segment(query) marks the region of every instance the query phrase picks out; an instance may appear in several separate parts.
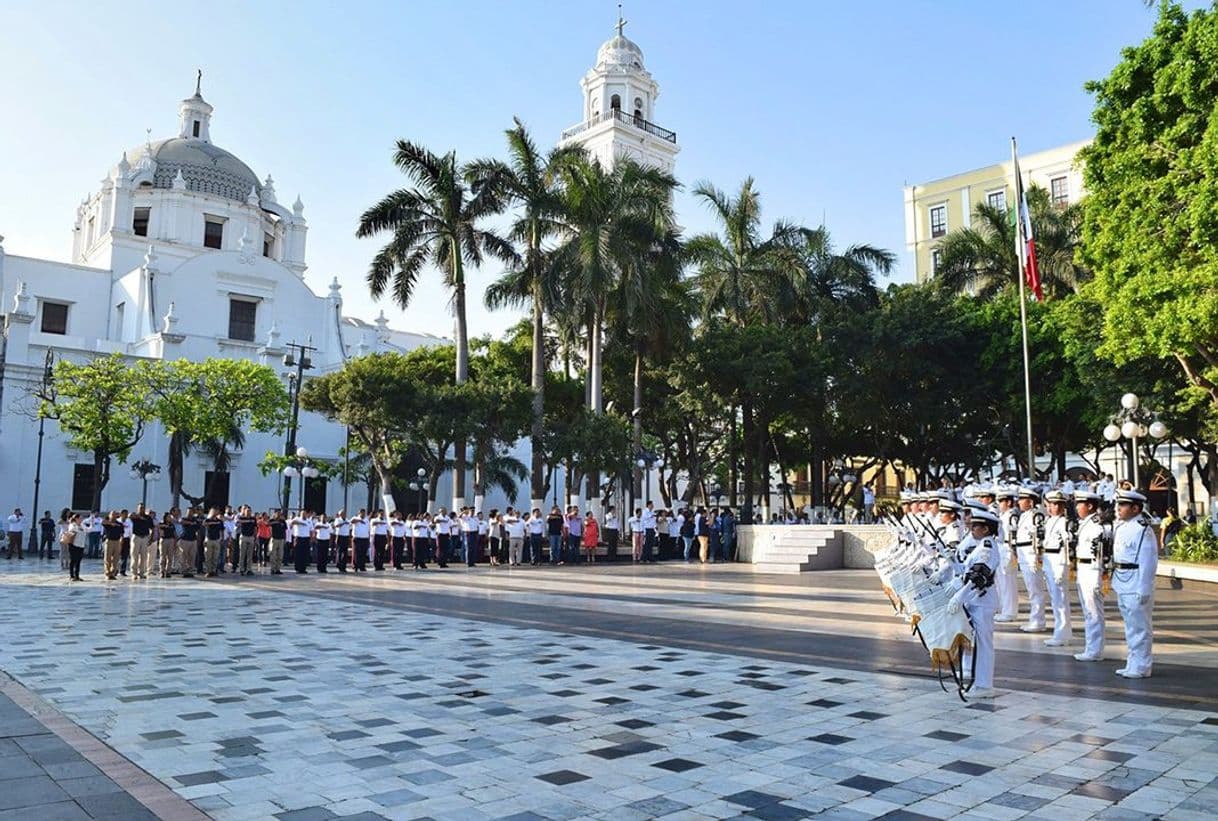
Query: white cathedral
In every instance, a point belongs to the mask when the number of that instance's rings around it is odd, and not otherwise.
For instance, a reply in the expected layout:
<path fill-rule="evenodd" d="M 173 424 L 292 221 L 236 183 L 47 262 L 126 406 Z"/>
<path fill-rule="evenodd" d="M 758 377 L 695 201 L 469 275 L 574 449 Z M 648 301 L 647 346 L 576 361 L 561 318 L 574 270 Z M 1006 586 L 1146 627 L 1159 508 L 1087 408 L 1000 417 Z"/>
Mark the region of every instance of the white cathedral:
<path fill-rule="evenodd" d="M 79 362 L 114 353 L 137 359 L 243 358 L 271 365 L 287 379 L 288 342 L 308 343 L 316 348 L 307 376 L 337 370 L 349 358 L 382 351 L 402 351 L 446 341 L 436 337 L 390 329 L 383 312 L 371 323 L 345 315 L 337 276 L 322 296 L 305 285 L 307 224 L 300 198 L 289 206 L 279 203 L 271 176 L 262 179 L 239 158 L 211 142 L 212 105 L 204 99 L 198 82 L 194 94 L 179 103 L 177 133 L 124 152 L 105 176 L 101 189 L 80 204 L 73 225 L 71 264 L 6 254 L 0 236 L 0 304 L 5 312 L 0 375 L 0 506 L 22 508 L 32 522 L 43 510 L 88 509 L 94 484 L 92 454 L 71 448 L 53 420 L 45 421 L 38 512 L 32 509 L 39 440 L 30 394 L 42 381 L 47 355 Z M 604 164 L 624 155 L 672 171 L 677 151 L 676 134 L 652 123 L 658 86 L 644 67 L 641 49 L 623 35 L 620 20 L 616 34 L 599 48 L 595 66 L 582 78 L 583 121 L 562 133 L 561 142 L 582 144 Z M 284 452 L 285 437 L 248 432 L 244 447 L 234 454 L 228 474 L 211 478 L 212 501 L 269 509 L 279 506 L 280 477 L 263 475 L 257 466 L 267 451 Z M 317 459 L 336 460 L 345 441 L 344 427 L 302 410 L 296 442 Z M 116 463 L 102 495 L 102 508 L 131 506 L 141 498 L 141 481 Z M 167 465 L 168 438 L 156 423 L 148 425 L 128 461 Z M 345 496 L 341 482 L 310 481 L 305 506 L 334 513 Z M 212 460 L 195 452 L 184 466 L 184 488 L 201 494 Z M 148 505 L 161 512 L 170 507 L 168 481 L 148 485 Z M 360 484 L 349 489 L 349 507 L 363 506 L 366 490 Z M 446 504 L 452 483 L 445 476 L 433 506 Z M 520 500 L 486 499 L 488 506 L 528 503 L 526 482 Z M 418 496 L 402 493 L 402 509 L 413 509 Z"/>

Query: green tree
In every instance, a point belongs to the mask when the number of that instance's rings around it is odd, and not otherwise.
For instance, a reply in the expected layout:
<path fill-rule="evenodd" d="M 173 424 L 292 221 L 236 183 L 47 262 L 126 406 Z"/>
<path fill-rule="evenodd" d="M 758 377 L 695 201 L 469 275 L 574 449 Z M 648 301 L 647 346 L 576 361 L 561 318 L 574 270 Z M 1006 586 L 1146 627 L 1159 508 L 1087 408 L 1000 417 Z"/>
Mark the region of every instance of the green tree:
<path fill-rule="evenodd" d="M 934 280 L 952 294 L 967 291 L 988 299 L 1005 290 L 1018 287 L 1019 267 L 1015 235 L 1015 210 L 979 203 L 975 209 L 972 226 L 950 232 L 937 246 L 942 255 Z M 1054 206 L 1044 188 L 1032 186 L 1026 191 L 1035 240 L 1039 278 L 1047 298 L 1060 298 L 1076 292 L 1091 276 L 1079 259 L 1082 223 L 1082 205 L 1076 204 Z"/>
<path fill-rule="evenodd" d="M 99 510 L 102 492 L 110 480 L 112 462 L 115 457 L 123 464 L 142 436 L 144 425 L 152 416 L 149 386 L 157 367 L 144 359 L 130 364 L 119 353 L 80 364 L 62 358 L 55 364 L 55 397 L 43 397 L 39 411 L 44 417 L 57 420 L 60 429 L 68 435 L 68 446 L 93 454 L 94 481 L 91 510 Z"/>
<path fill-rule="evenodd" d="M 1106 78 L 1087 84 L 1095 99 L 1096 138 L 1082 153 L 1087 191 L 1083 222 L 1084 256 L 1095 272 L 1094 298 L 1105 306 L 1101 352 L 1120 365 L 1141 357 L 1174 361 L 1196 391 L 1207 398 L 1212 415 L 1218 411 L 1218 9 L 1211 7 L 1186 14 L 1177 3 L 1163 3 L 1152 35 L 1138 45 L 1124 49 L 1121 61 Z"/>
<path fill-rule="evenodd" d="M 398 140 L 393 161 L 411 181 L 414 187 L 395 190 L 362 214 L 356 237 L 370 237 L 389 232 L 392 239 L 375 255 L 366 278 L 372 295 L 378 297 L 388 290 L 399 306 L 405 308 L 410 302 L 420 272 L 429 263 L 442 272 L 445 284 L 452 290 L 456 329 L 455 383 L 462 384 L 468 379 L 469 346 L 466 313 L 466 265 L 480 266 L 487 254 L 511 263 L 516 257 L 511 244 L 479 224 L 503 210 L 502 185 L 492 176 L 479 176 L 475 167 L 458 163 L 455 151 L 439 156 L 415 143 Z M 454 497 L 463 500 L 465 493 L 465 442 L 455 442 Z"/>
<path fill-rule="evenodd" d="M 560 184 L 561 166 L 582 156 L 582 148 L 573 146 L 554 149 L 545 154 L 541 153 L 524 125 L 516 118 L 514 128 L 507 130 L 508 163 L 486 160 L 472 164 L 475 178 L 499 184 L 501 196 L 518 209 L 506 236 L 517 248 L 518 260 L 484 294 L 489 308 L 526 304 L 530 307 L 532 336 L 531 361 L 532 419 L 530 434 L 532 445 L 531 496 L 539 501 L 545 494 L 541 444 L 544 409 L 545 373 L 547 366 L 544 314 L 560 303 L 561 270 L 544 244 L 561 232 L 564 206 Z"/>
<path fill-rule="evenodd" d="M 167 363 L 151 371 L 149 388 L 153 415 L 170 435 L 168 472 L 174 507 L 178 505 L 180 496 L 185 496 L 195 505 L 209 497 L 210 489 L 205 486 L 201 496 L 192 495 L 183 489 L 183 460 L 190 449 L 199 449 L 212 456 L 215 474 L 227 469 L 232 448 L 243 446 L 245 429 L 271 433 L 281 432 L 287 424 L 291 399 L 272 367 L 248 361 L 210 358 L 199 362 L 182 359 Z"/>

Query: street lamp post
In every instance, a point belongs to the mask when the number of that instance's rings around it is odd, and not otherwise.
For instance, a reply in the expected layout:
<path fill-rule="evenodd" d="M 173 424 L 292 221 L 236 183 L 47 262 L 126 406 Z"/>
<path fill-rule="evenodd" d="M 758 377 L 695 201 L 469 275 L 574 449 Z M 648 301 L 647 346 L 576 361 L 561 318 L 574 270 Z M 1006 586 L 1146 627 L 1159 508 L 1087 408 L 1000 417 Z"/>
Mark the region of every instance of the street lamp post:
<path fill-rule="evenodd" d="M 299 397 L 304 371 L 312 368 L 312 363 L 308 353 L 318 349 L 310 345 L 293 342 L 285 346 L 291 350 L 283 358 L 284 366 L 296 369 L 288 374 L 289 390 L 291 397 L 291 414 L 284 454 L 289 458 L 297 452 L 296 441 L 298 429 L 299 409 Z M 286 513 L 290 506 L 291 478 L 299 474 L 289 474 L 285 468 L 282 489 L 282 509 Z"/>
<path fill-rule="evenodd" d="M 424 512 L 425 508 L 426 479 L 427 471 L 421 467 L 416 470 L 417 479 L 409 483 L 410 489 L 418 492 L 419 496 L 419 504 L 418 513 Z"/>
<path fill-rule="evenodd" d="M 1138 440 L 1148 436 L 1155 439 L 1165 438 L 1169 433 L 1167 426 L 1157 418 L 1157 414 L 1142 405 L 1139 397 L 1133 393 L 1126 393 L 1121 398 L 1121 409 L 1113 416 L 1103 432 L 1105 439 L 1115 444 L 1122 438 L 1131 440 L 1131 446 L 1128 463 L 1128 474 L 1135 488 L 1140 485 L 1138 457 Z"/>
<path fill-rule="evenodd" d="M 285 485 L 293 478 L 301 478 L 298 511 L 303 511 L 305 484 L 307 479 L 315 478 L 320 475 L 320 471 L 308 462 L 309 453 L 305 447 L 297 447 L 294 452 L 295 462 L 284 467 L 282 472 L 285 479 Z M 285 490 L 284 505 L 284 512 L 286 516 L 290 501 Z"/>
<path fill-rule="evenodd" d="M 653 467 L 658 468 L 662 468 L 665 464 L 663 458 L 653 453 L 641 450 L 636 455 L 636 466 L 645 471 L 644 486 L 644 504 L 650 503 L 650 472 Z"/>
<path fill-rule="evenodd" d="M 37 543 L 38 511 L 40 500 L 41 468 L 42 462 L 45 420 L 45 416 L 40 405 L 38 416 L 39 420 L 36 462 L 36 470 L 34 480 L 33 507 L 30 512 L 31 526 L 30 539 L 29 543 L 31 548 Z M 40 401 L 52 401 L 54 353 L 52 349 L 48 349 L 46 354 L 39 397 Z"/>
<path fill-rule="evenodd" d="M 160 479 L 161 466 L 153 463 L 149 459 L 145 458 L 131 465 L 130 478 L 141 480 L 142 484 L 141 500 L 141 504 L 147 505 L 147 487 L 150 477 L 153 481 Z"/>

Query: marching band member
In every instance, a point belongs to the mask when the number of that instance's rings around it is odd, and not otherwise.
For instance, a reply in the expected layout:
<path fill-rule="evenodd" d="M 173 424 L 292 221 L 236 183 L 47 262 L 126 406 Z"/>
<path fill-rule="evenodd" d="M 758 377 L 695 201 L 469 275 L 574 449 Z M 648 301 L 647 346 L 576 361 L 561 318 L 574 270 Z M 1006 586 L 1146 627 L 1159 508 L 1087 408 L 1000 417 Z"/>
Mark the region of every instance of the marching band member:
<path fill-rule="evenodd" d="M 998 518 L 991 512 L 978 510 L 972 515 L 971 536 L 974 546 L 965 559 L 962 575 L 952 580 L 952 586 L 957 588 L 949 605 L 949 612 L 956 612 L 965 607 L 973 627 L 973 642 L 971 666 L 973 670 L 972 686 L 969 692 L 975 698 L 984 699 L 993 698 L 996 694 L 993 688 L 994 661 L 993 618 L 997 599 L 993 590 L 997 552 L 994 538 L 998 527 Z"/>

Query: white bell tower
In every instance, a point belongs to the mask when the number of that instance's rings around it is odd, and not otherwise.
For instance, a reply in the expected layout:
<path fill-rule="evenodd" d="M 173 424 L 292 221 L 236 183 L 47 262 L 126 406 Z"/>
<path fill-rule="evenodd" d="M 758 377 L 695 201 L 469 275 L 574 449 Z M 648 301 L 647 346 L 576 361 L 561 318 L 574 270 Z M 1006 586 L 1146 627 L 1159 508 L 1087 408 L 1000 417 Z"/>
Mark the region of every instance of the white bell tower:
<path fill-rule="evenodd" d="M 599 47 L 595 64 L 582 79 L 583 105 L 583 121 L 561 133 L 560 145 L 581 144 L 606 167 L 611 167 L 618 157 L 626 156 L 640 162 L 672 173 L 679 148 L 676 133 L 655 123 L 655 102 L 659 95 L 658 85 L 644 66 L 642 52 L 639 46 L 623 35 L 626 22 L 619 14 L 616 34 Z"/>

